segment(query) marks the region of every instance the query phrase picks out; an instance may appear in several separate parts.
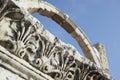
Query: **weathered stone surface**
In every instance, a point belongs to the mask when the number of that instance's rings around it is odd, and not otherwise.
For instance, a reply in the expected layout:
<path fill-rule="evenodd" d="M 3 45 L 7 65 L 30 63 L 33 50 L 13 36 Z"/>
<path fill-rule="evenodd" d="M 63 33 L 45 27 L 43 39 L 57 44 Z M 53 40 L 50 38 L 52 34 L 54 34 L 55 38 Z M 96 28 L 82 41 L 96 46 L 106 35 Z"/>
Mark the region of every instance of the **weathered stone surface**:
<path fill-rule="evenodd" d="M 98 67 L 103 69 L 104 71 L 103 67 L 106 67 L 108 71 L 108 64 L 104 64 L 106 66 L 102 66 L 104 65 L 102 64 L 100 59 L 102 59 L 107 63 L 107 59 L 103 59 L 105 58 L 106 58 L 105 52 L 103 55 L 104 55 L 104 58 L 100 58 L 100 53 L 98 49 L 97 51 L 97 48 L 93 46 L 92 45 L 87 37 L 83 31 L 74 24 L 67 14 L 63 13 L 56 8 L 50 4 L 46 2 L 37 0 L 35 1 L 27 0 L 27 1 L 23 3 L 23 0 L 14 1 L 14 0 L 13 1 L 17 4 L 19 4 L 17 5 L 25 9 L 31 13 L 32 12 L 38 12 L 42 15 L 46 16 L 50 18 L 59 24 L 68 32 L 74 37 L 80 46 L 86 57 L 93 62 L 95 62 Z M 27 5 L 29 6 L 26 6 Z"/>
<path fill-rule="evenodd" d="M 31 13 L 32 12 L 39 12 L 41 15 L 46 16 L 50 18 L 60 25 L 69 33 L 74 37 L 80 46 L 86 57 L 91 60 L 91 61 L 96 63 L 98 67 L 102 68 L 103 67 L 100 61 L 99 53 L 97 49 L 93 46 L 92 45 L 87 37 L 82 30 L 75 25 L 69 17 L 69 16 L 64 13 L 63 13 L 56 8 L 50 4 L 46 2 L 37 0 L 38 1 L 28 0 L 27 1 L 23 3 L 24 0 L 20 0 L 16 1 L 12 0 L 17 4 L 19 4 L 17 5 L 27 10 Z M 108 66 L 107 63 L 106 66 Z M 98 55 L 96 55 L 97 53 Z M 29 6 L 26 6 L 27 5 Z"/>
<path fill-rule="evenodd" d="M 77 28 L 77 27 L 69 18 L 69 17 L 58 10 L 53 6 L 43 1 L 35 0 L 25 0 L 27 1 L 21 0 L 1 0 L 0 3 L 1 4 L 0 9 L 0 58 L 2 62 L 0 65 L 4 66 L 4 67 L 8 68 L 7 64 L 8 65 L 10 66 L 10 70 L 19 75 L 26 80 L 49 80 L 47 79 L 53 80 L 51 79 L 60 80 L 109 80 L 111 79 L 106 70 L 107 68 L 108 70 L 108 65 L 103 66 L 103 61 L 107 61 L 104 51 L 100 50 L 99 46 L 93 47 L 90 42 L 86 36 L 81 29 Z M 86 54 L 87 58 L 82 57 L 72 45 L 66 44 L 58 39 L 46 30 L 45 29 L 41 23 L 36 19 L 30 15 L 30 12 L 36 12 L 36 11 L 45 16 L 49 17 L 65 28 L 68 32 L 72 34 L 72 35 L 78 42 L 83 51 Z M 5 61 L 7 65 L 4 64 Z M 102 54 L 102 56 L 99 55 Z"/>
<path fill-rule="evenodd" d="M 13 73 L 8 70 L 4 69 L 5 68 L 0 67 L 0 80 L 26 80 L 24 79 L 23 79 L 17 75 Z"/>

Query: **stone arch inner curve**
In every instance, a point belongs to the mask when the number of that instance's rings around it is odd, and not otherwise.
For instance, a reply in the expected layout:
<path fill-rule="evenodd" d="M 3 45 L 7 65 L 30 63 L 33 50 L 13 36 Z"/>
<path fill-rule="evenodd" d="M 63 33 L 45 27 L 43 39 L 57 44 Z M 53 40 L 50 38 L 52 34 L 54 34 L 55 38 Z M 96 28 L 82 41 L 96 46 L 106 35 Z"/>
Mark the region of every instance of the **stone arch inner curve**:
<path fill-rule="evenodd" d="M 80 28 L 81 27 L 77 27 L 77 25 L 75 25 L 73 21 L 69 18 L 69 16 L 64 13 L 63 13 L 55 7 L 52 5 L 44 1 L 40 0 L 25 0 L 27 1 L 21 0 L 10 0 L 13 2 L 20 8 L 22 8 L 26 10 L 30 13 L 38 12 L 39 14 L 47 17 L 51 19 L 57 23 L 62 27 L 70 34 L 71 34 L 76 41 L 77 41 L 86 57 L 91 61 L 95 63 L 96 63 L 96 65 L 100 68 L 109 70 L 108 69 L 108 65 L 107 60 L 104 49 L 104 46 L 100 44 L 98 44 L 94 46 L 91 44 L 89 40 L 85 34 Z M 105 61 L 106 63 L 106 64 L 104 67 L 103 65 Z M 5 0 L 7 1 L 9 0 Z M 102 57 L 101 55 L 102 53 Z"/>
<path fill-rule="evenodd" d="M 94 56 L 93 56 L 95 52 L 95 51 L 86 35 L 85 34 L 80 28 L 80 26 L 78 29 L 78 26 L 74 24 L 74 23 L 69 17 L 67 14 L 63 13 L 55 7 L 52 5 L 44 1 L 35 0 L 37 1 L 30 0 L 26 0 L 28 1 L 23 3 L 22 0 L 20 1 L 21 0 L 16 1 L 12 0 L 16 3 L 17 3 L 21 4 L 18 6 L 22 7 L 26 8 L 25 9 L 31 13 L 38 12 L 40 15 L 45 16 L 51 19 L 57 23 L 63 28 L 70 34 L 71 34 L 71 35 L 78 43 L 86 57 L 92 61 L 96 63 L 98 63 Z"/>
<path fill-rule="evenodd" d="M 1 40 L 1 46 L 5 48 L 12 53 L 28 62 L 29 64 L 38 69 L 44 73 L 49 75 L 56 79 L 64 79 L 62 78 L 71 79 L 76 78 L 74 77 L 78 74 L 79 74 L 83 75 L 78 78 L 85 78 L 86 73 L 90 72 L 97 69 L 97 72 L 91 75 L 88 74 L 86 78 L 92 76 L 94 79 L 94 74 L 96 74 L 96 76 L 99 76 L 99 72 L 101 77 L 102 76 L 102 72 L 98 69 L 102 69 L 102 70 L 106 69 L 106 65 L 104 68 L 102 61 L 101 55 L 96 56 L 96 53 L 100 53 L 103 49 L 99 50 L 99 46 L 95 45 L 95 47 L 91 45 L 90 41 L 89 40 L 82 30 L 75 25 L 69 17 L 69 16 L 63 13 L 56 8 L 50 4 L 46 2 L 37 0 L 5 0 L 7 4 L 8 3 L 6 7 L 2 6 L 0 6 L 1 10 L 0 9 L 1 19 L 1 25 L 2 23 L 1 30 L 6 33 L 4 34 L 3 32 L 3 38 L 4 36 L 8 37 L 7 41 L 5 38 L 5 41 Z M 76 54 L 74 49 L 70 48 L 69 44 L 67 48 L 64 44 L 62 46 L 58 39 L 54 37 L 54 41 L 53 43 L 49 42 L 51 41 L 49 37 L 43 37 L 48 35 L 43 28 L 43 26 L 37 22 L 36 21 L 32 16 L 28 14 L 28 12 L 30 13 L 37 12 L 42 15 L 52 19 L 54 21 L 60 25 L 69 33 L 76 39 L 86 56 L 86 57 L 92 61 L 85 59 L 85 61 L 82 57 L 78 57 L 78 53 Z M 43 29 L 45 34 L 41 34 L 40 35 L 40 30 L 42 32 Z M 97 66 L 92 63 L 91 61 L 96 62 Z M 81 73 L 82 69 L 85 74 L 85 75 Z M 7 30 L 2 27 L 6 26 Z M 0 4 L 4 4 L 2 0 Z M 6 9 L 3 11 L 2 7 Z M 68 67 L 65 68 L 66 64 Z M 64 74 L 64 71 L 66 75 L 62 75 Z M 61 74 L 62 76 L 58 75 Z M 103 54 L 104 56 L 104 51 Z M 52 68 L 52 73 L 51 71 Z M 60 70 L 63 69 L 62 71 Z"/>

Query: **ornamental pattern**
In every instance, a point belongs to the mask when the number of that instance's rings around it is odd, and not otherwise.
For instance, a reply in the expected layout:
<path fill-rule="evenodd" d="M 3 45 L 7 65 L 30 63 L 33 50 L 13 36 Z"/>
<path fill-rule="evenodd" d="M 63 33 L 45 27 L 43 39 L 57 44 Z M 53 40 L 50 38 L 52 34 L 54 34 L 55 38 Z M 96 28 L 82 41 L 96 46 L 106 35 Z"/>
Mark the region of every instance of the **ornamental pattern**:
<path fill-rule="evenodd" d="M 23 9 L 21 9 L 9 0 L 1 0 L 0 3 L 0 27 L 0 45 L 7 49 L 9 52 L 26 61 L 34 67 L 46 74 L 50 76 L 56 80 L 109 80 L 101 70 L 97 68 L 97 66 L 92 62 L 80 56 L 78 52 L 71 46 L 60 41 L 57 37 L 52 36 L 48 36 L 51 34 L 46 30 L 45 30 L 41 23 L 33 17 Z"/>

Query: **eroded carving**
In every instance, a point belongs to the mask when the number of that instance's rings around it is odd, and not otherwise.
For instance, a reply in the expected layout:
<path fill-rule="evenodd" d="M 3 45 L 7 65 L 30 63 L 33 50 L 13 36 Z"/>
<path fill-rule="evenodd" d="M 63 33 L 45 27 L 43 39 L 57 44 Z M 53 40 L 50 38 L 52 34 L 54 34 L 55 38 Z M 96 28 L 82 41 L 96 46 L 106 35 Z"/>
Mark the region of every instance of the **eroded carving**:
<path fill-rule="evenodd" d="M 7 49 L 8 51 L 22 59 L 23 59 L 36 68 L 46 74 L 50 76 L 56 80 L 109 80 L 107 76 L 105 76 L 105 75 L 102 70 L 101 70 L 92 62 L 80 56 L 78 52 L 71 46 L 60 41 L 60 40 L 53 36 L 52 37 L 47 34 L 49 32 L 45 30 L 41 23 L 35 19 L 26 11 L 25 10 L 18 7 L 13 3 L 8 2 L 6 2 L 0 6 L 1 10 L 0 25 L 0 45 Z M 0 3 L 1 3 L 9 0 L 1 0 Z M 4 12 L 3 10 L 4 7 Z"/>

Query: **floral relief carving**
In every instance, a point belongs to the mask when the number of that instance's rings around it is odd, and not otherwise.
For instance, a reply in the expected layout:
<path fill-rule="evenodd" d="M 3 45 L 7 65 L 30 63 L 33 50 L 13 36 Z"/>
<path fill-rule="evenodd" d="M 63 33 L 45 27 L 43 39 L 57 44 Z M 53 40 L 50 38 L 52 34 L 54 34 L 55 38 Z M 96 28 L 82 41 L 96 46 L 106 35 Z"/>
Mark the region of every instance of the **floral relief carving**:
<path fill-rule="evenodd" d="M 22 10 L 18 7 L 13 4 L 6 4 L 7 2 L 0 6 L 1 12 L 0 10 L 0 15 L 2 12 L 2 15 L 0 17 L 0 45 L 6 48 L 8 51 L 22 59 L 23 59 L 36 68 L 46 74 L 50 76 L 56 80 L 108 80 L 104 75 L 97 67 L 94 63 L 80 56 L 80 54 L 78 57 L 78 52 L 71 46 L 69 46 L 61 41 L 55 37 L 53 41 L 51 41 L 51 37 L 48 37 L 50 36 L 46 34 L 47 32 L 42 25 L 29 14 L 26 11 Z M 11 5 L 13 7 L 7 8 L 7 7 Z M 4 1 L 4 0 L 0 1 L 0 2 Z M 4 11 L 3 9 L 4 7 Z"/>

